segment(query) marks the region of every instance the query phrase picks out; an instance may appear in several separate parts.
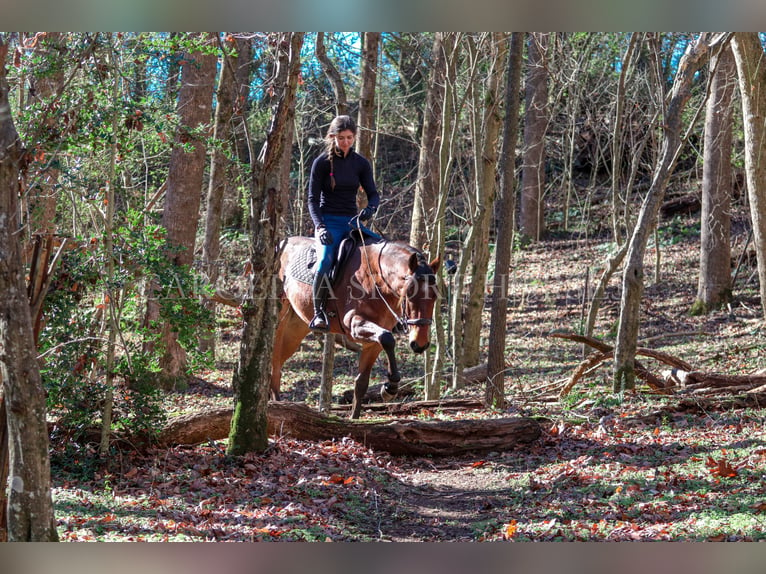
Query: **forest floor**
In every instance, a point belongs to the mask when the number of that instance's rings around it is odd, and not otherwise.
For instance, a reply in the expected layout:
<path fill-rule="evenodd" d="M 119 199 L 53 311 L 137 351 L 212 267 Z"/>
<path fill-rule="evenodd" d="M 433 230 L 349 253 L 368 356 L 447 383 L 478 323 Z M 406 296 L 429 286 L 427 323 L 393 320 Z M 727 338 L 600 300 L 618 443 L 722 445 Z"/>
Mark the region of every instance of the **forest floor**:
<path fill-rule="evenodd" d="M 506 390 L 509 405 L 504 411 L 424 412 L 412 416 L 420 419 L 525 416 L 541 417 L 544 432 L 537 442 L 514 450 L 452 457 L 403 457 L 375 451 L 349 439 L 314 442 L 275 436 L 267 453 L 235 458 L 225 455 L 225 440 L 138 453 L 124 448 L 105 466 L 85 446 L 77 461 L 54 452 L 53 469 L 55 508 L 61 540 L 152 541 L 166 540 L 221 541 L 525 541 L 634 540 L 741 541 L 766 539 L 766 408 L 734 408 L 721 393 L 695 409 L 675 410 L 683 396 L 658 396 L 643 385 L 621 396 L 611 393 L 610 361 L 591 371 L 560 401 L 556 394 L 584 357 L 582 345 L 549 336 L 553 331 L 580 331 L 586 269 L 593 282 L 607 254 L 607 247 L 596 241 L 558 239 L 516 253 L 510 280 Z M 731 308 L 698 318 L 687 314 L 695 298 L 699 237 L 693 225 L 677 221 L 672 233 L 660 233 L 661 270 L 659 282 L 648 276 L 642 307 L 640 345 L 676 356 L 701 371 L 745 376 L 766 367 L 757 283 L 752 266 L 740 271 Z M 240 340 L 234 319 L 222 331 L 217 369 L 199 374 L 186 391 L 169 394 L 165 405 L 169 414 L 181 414 L 212 406 L 231 406 L 231 375 Z M 285 368 L 282 398 L 316 405 L 321 361 L 321 342 L 311 334 Z M 618 277 L 612 279 L 596 328 L 596 336 L 613 343 L 619 303 Z M 336 354 L 335 395 L 352 387 L 356 356 L 340 348 Z M 407 352 L 403 340 L 398 345 L 406 382 L 418 389 L 422 359 Z M 445 398 L 482 397 L 480 384 L 445 392 Z M 643 363 L 657 375 L 666 367 L 647 358 Z M 734 256 L 739 256 L 745 236 L 736 239 Z M 656 250 L 650 247 L 646 262 L 655 261 Z M 372 377 L 384 374 L 381 362 Z"/>

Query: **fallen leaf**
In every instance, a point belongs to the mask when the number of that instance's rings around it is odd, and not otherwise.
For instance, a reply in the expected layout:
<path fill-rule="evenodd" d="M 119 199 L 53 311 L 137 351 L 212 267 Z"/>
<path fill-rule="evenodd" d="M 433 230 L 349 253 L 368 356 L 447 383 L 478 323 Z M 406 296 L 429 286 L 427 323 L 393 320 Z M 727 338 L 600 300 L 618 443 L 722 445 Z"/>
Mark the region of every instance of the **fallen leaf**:
<path fill-rule="evenodd" d="M 505 526 L 503 530 L 503 539 L 507 540 L 512 538 L 516 534 L 518 526 L 516 519 L 509 521 Z"/>

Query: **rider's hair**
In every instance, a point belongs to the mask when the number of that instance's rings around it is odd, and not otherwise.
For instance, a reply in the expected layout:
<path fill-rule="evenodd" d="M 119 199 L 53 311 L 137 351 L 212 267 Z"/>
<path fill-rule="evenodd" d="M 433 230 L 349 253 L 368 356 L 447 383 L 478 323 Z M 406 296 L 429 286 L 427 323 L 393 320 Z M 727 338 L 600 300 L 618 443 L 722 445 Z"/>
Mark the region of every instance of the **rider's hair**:
<path fill-rule="evenodd" d="M 334 168 L 334 156 L 340 154 L 336 144 L 335 136 L 342 131 L 350 130 L 355 136 L 357 133 L 357 127 L 355 121 L 349 115 L 341 115 L 335 117 L 330 124 L 325 139 L 325 147 L 328 159 L 330 163 L 330 168 L 331 188 L 335 189 Z"/>

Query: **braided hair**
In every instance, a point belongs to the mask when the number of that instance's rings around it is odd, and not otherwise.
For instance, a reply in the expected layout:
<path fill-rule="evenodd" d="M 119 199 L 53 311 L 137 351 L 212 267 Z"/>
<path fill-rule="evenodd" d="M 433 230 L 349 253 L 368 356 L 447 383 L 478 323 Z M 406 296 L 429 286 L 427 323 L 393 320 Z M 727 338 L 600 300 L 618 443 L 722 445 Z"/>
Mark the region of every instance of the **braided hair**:
<path fill-rule="evenodd" d="M 355 136 L 357 133 L 357 127 L 355 121 L 349 115 L 341 115 L 334 118 L 330 124 L 325 140 L 325 148 L 330 165 L 330 172 L 331 186 L 334 191 L 335 186 L 334 169 L 334 157 L 339 154 L 334 136 L 343 131 L 350 130 Z"/>

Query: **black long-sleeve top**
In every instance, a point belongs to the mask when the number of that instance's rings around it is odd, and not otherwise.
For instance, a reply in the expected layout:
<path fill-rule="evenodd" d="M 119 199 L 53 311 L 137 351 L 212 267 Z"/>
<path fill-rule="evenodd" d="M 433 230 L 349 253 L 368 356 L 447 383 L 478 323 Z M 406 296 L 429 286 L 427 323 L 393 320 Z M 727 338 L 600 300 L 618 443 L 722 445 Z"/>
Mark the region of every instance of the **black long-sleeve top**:
<path fill-rule="evenodd" d="M 333 190 L 330 174 L 331 163 L 325 152 L 314 160 L 310 174 L 308 194 L 308 209 L 315 227 L 323 223 L 323 215 L 328 214 L 353 216 L 357 213 L 356 196 L 357 190 L 361 185 L 367 196 L 369 206 L 377 208 L 380 201 L 379 194 L 375 185 L 371 166 L 368 160 L 351 149 L 345 157 L 336 154 L 333 159 L 332 168 L 335 181 L 335 186 Z"/>

